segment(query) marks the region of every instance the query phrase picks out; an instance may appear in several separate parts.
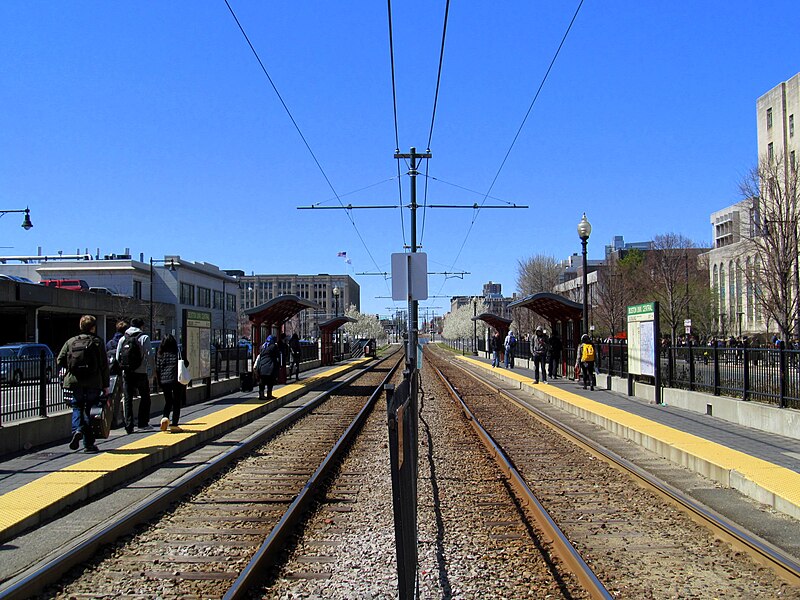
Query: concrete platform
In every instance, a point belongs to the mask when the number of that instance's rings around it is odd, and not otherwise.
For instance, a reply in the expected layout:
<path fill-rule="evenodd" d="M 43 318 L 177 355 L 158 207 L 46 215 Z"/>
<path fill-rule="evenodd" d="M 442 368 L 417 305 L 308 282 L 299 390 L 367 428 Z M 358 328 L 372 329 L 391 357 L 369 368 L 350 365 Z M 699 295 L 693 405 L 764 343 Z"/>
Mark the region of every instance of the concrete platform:
<path fill-rule="evenodd" d="M 489 360 L 477 357 L 457 356 L 458 360 L 530 393 L 535 397 L 600 426 L 661 456 L 800 520 L 800 440 L 796 437 L 785 436 L 669 405 L 660 405 L 608 389 L 584 390 L 578 382 L 563 379 L 535 384 L 532 371 L 523 367 L 525 361 L 519 361 L 515 369 L 493 368 Z M 786 414 L 787 409 L 763 406 L 759 410 L 771 410 Z"/>
<path fill-rule="evenodd" d="M 257 389 L 247 393 L 237 392 L 215 399 L 185 407 L 182 411 L 181 432 L 175 433 L 157 431 L 126 434 L 124 429 L 114 430 L 108 440 L 98 440 L 99 454 L 85 454 L 80 450 L 71 452 L 66 445 L 55 446 L 0 461 L 0 541 L 7 540 L 68 508 L 78 505 L 140 475 L 146 471 L 283 406 L 320 384 L 330 381 L 372 359 L 366 358 L 346 362 L 337 366 L 308 370 L 299 382 L 276 386 L 273 391 L 274 400 L 259 401 Z"/>

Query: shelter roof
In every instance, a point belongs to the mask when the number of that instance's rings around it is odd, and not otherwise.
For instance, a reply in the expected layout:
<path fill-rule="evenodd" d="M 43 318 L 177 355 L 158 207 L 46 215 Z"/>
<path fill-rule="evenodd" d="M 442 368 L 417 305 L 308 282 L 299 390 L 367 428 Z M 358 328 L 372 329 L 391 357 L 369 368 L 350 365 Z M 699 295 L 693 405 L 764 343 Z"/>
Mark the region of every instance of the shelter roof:
<path fill-rule="evenodd" d="M 561 321 L 576 321 L 581 319 L 583 314 L 583 305 L 556 294 L 544 292 L 534 294 L 530 295 L 508 305 L 508 309 L 519 308 L 525 308 L 537 313 L 541 316 L 552 322 Z"/>
<path fill-rule="evenodd" d="M 320 331 L 334 331 L 343 325 L 347 323 L 354 323 L 358 321 L 353 318 L 345 316 L 337 316 L 320 323 L 319 324 Z"/>
<path fill-rule="evenodd" d="M 500 331 L 508 330 L 513 320 L 501 317 L 492 313 L 483 313 L 470 319 L 476 321 L 480 319 L 496 330 Z"/>
<path fill-rule="evenodd" d="M 273 324 L 279 324 L 283 323 L 301 311 L 307 309 L 320 309 L 318 305 L 308 300 L 302 299 L 295 295 L 280 295 L 258 306 L 245 310 L 244 313 L 249 317 L 250 321 L 256 324 L 264 323 Z"/>

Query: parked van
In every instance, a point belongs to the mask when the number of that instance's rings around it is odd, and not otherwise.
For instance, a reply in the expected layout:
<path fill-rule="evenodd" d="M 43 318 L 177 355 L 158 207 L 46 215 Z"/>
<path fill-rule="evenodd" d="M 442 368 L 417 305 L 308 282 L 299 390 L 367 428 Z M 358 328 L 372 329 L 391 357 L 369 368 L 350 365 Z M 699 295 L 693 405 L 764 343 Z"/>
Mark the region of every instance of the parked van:
<path fill-rule="evenodd" d="M 45 286 L 76 291 L 89 291 L 89 286 L 85 280 L 75 279 L 48 279 L 40 281 L 40 283 Z"/>

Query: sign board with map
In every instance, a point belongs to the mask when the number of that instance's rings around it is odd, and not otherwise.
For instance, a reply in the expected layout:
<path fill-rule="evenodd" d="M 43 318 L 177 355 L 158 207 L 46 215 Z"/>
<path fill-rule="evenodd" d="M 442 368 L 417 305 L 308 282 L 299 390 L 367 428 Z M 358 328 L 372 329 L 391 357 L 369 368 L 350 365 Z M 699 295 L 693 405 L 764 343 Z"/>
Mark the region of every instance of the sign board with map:
<path fill-rule="evenodd" d="M 629 375 L 641 375 L 653 377 L 655 381 L 656 402 L 660 403 L 661 399 L 660 388 L 659 356 L 658 341 L 660 337 L 659 333 L 659 314 L 657 301 L 627 307 L 628 371 Z"/>

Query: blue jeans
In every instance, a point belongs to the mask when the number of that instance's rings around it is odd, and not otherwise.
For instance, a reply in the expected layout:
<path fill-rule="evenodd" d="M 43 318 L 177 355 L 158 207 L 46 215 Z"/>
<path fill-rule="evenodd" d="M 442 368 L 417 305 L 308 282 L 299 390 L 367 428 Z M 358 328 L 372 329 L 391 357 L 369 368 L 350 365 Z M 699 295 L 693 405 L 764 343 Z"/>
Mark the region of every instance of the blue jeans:
<path fill-rule="evenodd" d="M 505 368 L 509 368 L 509 367 L 513 368 L 514 364 L 513 350 L 507 349 L 505 353 L 505 358 L 504 365 L 505 363 Z"/>
<path fill-rule="evenodd" d="M 83 435 L 83 443 L 84 447 L 90 447 L 94 445 L 95 439 L 90 423 L 90 414 L 91 408 L 99 403 L 101 394 L 101 390 L 88 388 L 71 388 L 73 396 L 71 404 L 73 410 L 72 415 L 72 432 L 80 431 Z"/>
<path fill-rule="evenodd" d="M 493 354 L 492 366 L 495 367 L 499 366 L 501 361 L 500 360 L 500 352 L 496 349 Z"/>

